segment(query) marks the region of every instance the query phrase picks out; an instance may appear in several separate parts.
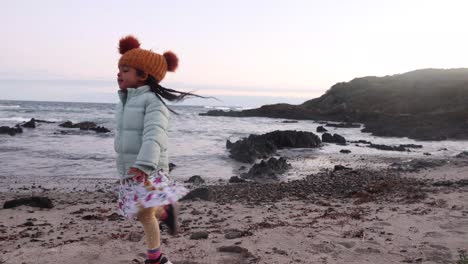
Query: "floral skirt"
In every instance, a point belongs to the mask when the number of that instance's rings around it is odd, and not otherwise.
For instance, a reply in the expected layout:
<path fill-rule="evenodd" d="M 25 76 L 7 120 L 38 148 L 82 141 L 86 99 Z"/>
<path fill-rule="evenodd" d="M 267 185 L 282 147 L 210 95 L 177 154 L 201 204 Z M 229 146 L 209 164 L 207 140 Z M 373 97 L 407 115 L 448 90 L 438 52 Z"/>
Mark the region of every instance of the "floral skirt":
<path fill-rule="evenodd" d="M 175 203 L 177 201 L 187 194 L 188 190 L 184 186 L 169 179 L 163 171 L 160 170 L 148 176 L 148 180 L 139 182 L 132 179 L 121 180 L 118 193 L 118 213 L 128 218 L 134 218 L 139 210 L 142 208 L 146 208 L 158 206 L 162 206 Z"/>

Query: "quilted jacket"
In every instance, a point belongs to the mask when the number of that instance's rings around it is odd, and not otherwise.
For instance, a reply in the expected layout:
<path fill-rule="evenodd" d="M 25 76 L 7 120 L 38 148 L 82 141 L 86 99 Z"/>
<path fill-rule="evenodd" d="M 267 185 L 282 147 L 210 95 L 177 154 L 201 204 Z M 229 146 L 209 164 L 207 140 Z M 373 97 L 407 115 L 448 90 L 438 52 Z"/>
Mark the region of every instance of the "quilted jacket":
<path fill-rule="evenodd" d="M 124 179 L 132 176 L 126 174 L 130 167 L 136 167 L 149 174 L 158 169 L 162 169 L 168 172 L 168 135 L 169 111 L 162 101 L 151 91 L 149 86 L 145 85 L 137 88 L 129 88 L 126 93 L 119 90 L 120 101 L 116 110 L 116 134 L 114 142 L 114 148 L 117 154 L 117 167 L 120 178 Z"/>

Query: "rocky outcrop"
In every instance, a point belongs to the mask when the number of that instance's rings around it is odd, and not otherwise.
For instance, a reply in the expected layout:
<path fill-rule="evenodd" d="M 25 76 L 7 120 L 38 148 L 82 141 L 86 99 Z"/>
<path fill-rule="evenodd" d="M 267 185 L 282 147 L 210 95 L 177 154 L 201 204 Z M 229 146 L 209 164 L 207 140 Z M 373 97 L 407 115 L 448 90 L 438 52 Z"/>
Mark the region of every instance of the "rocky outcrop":
<path fill-rule="evenodd" d="M 260 135 L 251 135 L 247 138 L 242 139 L 234 143 L 227 142 L 226 146 L 227 146 L 233 159 L 241 162 L 252 163 L 257 159 L 264 159 L 275 153 L 277 149 L 288 148 L 314 148 L 319 146 L 321 142 L 320 138 L 312 132 L 292 131 L 288 131 L 275 131 Z"/>
<path fill-rule="evenodd" d="M 326 126 L 329 127 L 346 128 L 360 128 L 361 126 L 360 124 L 354 123 L 327 123 Z"/>
<path fill-rule="evenodd" d="M 32 117 L 29 121 L 21 123 L 15 126 L 19 126 L 27 128 L 36 128 L 37 124 L 35 123 L 55 123 L 51 121 L 42 120 L 33 118 Z"/>
<path fill-rule="evenodd" d="M 191 191 L 185 196 L 180 200 L 197 200 L 197 199 L 209 201 L 213 199 L 213 195 L 211 190 L 205 187 L 201 187 L 203 188 L 198 188 Z"/>
<path fill-rule="evenodd" d="M 196 185 L 205 183 L 205 180 L 199 175 L 193 175 L 195 176 L 192 176 L 187 180 L 183 182 L 188 183 L 196 184 Z"/>
<path fill-rule="evenodd" d="M 237 176 L 233 176 L 229 179 L 229 183 L 241 183 L 246 182 L 244 179 L 240 178 Z"/>
<path fill-rule="evenodd" d="M 36 126 L 36 121 L 33 117 L 30 121 L 26 122 L 20 126 L 23 126 L 21 127 L 31 128 L 35 128 Z"/>
<path fill-rule="evenodd" d="M 60 127 L 69 128 L 78 128 L 81 130 L 88 130 L 91 128 L 93 128 L 97 127 L 96 123 L 87 121 L 74 124 L 74 123 L 70 121 L 67 121 L 59 125 Z"/>
<path fill-rule="evenodd" d="M 279 175 L 280 175 L 287 171 L 292 166 L 287 163 L 286 159 L 282 157 L 278 159 L 273 157 L 267 160 L 268 161 L 263 160 L 259 163 L 255 164 L 248 172 L 241 175 L 241 177 L 245 179 L 262 180 L 277 180 Z"/>
<path fill-rule="evenodd" d="M 69 128 L 78 128 L 81 130 L 92 130 L 96 132 L 97 133 L 106 133 L 110 132 L 110 130 L 102 126 L 97 126 L 96 123 L 87 121 L 82 122 L 74 124 L 74 123 L 70 121 L 67 121 L 59 125 L 60 127 Z"/>
<path fill-rule="evenodd" d="M 422 148 L 422 145 L 406 144 L 402 144 L 394 146 L 390 145 L 378 144 L 372 144 L 372 143 L 368 146 L 371 148 L 380 149 L 378 150 L 397 151 L 411 151 L 408 149 L 413 148 Z"/>
<path fill-rule="evenodd" d="M 346 145 L 346 139 L 342 136 L 338 134 L 334 134 L 332 135 L 329 133 L 325 133 L 323 134 L 322 135 L 322 142 L 327 143 L 334 143 L 342 145 Z"/>
<path fill-rule="evenodd" d="M 329 131 L 322 126 L 319 126 L 316 128 L 316 132 L 322 133 L 325 132 Z"/>
<path fill-rule="evenodd" d="M 0 129 L 0 134 L 7 134 L 11 136 L 13 136 L 19 133 L 23 133 L 23 132 L 22 128 L 18 126 L 12 127 L 5 126 L 1 126 Z"/>
<path fill-rule="evenodd" d="M 98 126 L 94 128 L 90 128 L 89 130 L 92 130 L 96 132 L 97 133 L 109 133 L 110 131 L 110 130 L 102 126 Z"/>
<path fill-rule="evenodd" d="M 52 208 L 54 207 L 52 201 L 47 197 L 38 197 L 32 196 L 34 197 L 29 197 L 16 199 L 8 201 L 5 202 L 3 208 L 5 209 L 12 208 L 23 205 L 42 208 Z"/>
<path fill-rule="evenodd" d="M 464 151 L 456 155 L 456 158 L 468 158 L 468 151 Z"/>

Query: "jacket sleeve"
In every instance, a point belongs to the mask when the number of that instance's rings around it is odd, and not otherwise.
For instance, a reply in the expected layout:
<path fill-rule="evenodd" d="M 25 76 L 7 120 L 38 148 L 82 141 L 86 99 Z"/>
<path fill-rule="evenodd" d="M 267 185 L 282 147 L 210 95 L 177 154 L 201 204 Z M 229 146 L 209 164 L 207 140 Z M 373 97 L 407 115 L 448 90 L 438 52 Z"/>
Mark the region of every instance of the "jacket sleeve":
<path fill-rule="evenodd" d="M 145 110 L 144 123 L 142 139 L 142 144 L 138 155 L 133 167 L 138 168 L 148 174 L 156 169 L 159 162 L 160 154 L 163 149 L 167 147 L 167 134 L 169 118 L 166 106 L 161 102 L 159 98 L 155 97 L 150 99 L 149 103 L 146 105 Z"/>

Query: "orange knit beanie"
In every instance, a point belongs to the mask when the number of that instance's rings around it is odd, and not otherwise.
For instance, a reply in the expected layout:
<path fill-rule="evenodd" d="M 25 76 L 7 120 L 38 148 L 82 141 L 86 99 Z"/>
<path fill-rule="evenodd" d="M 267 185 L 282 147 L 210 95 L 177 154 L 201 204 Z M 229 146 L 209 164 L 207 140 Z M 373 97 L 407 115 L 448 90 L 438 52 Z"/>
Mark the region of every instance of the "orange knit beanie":
<path fill-rule="evenodd" d="M 124 65 L 141 70 L 153 76 L 159 82 L 163 80 L 167 71 L 174 72 L 178 65 L 178 58 L 173 52 L 169 51 L 166 52 L 161 55 L 149 50 L 141 49 L 139 41 L 133 36 L 129 35 L 119 40 L 119 51 L 122 55 L 118 64 L 120 66 Z"/>

